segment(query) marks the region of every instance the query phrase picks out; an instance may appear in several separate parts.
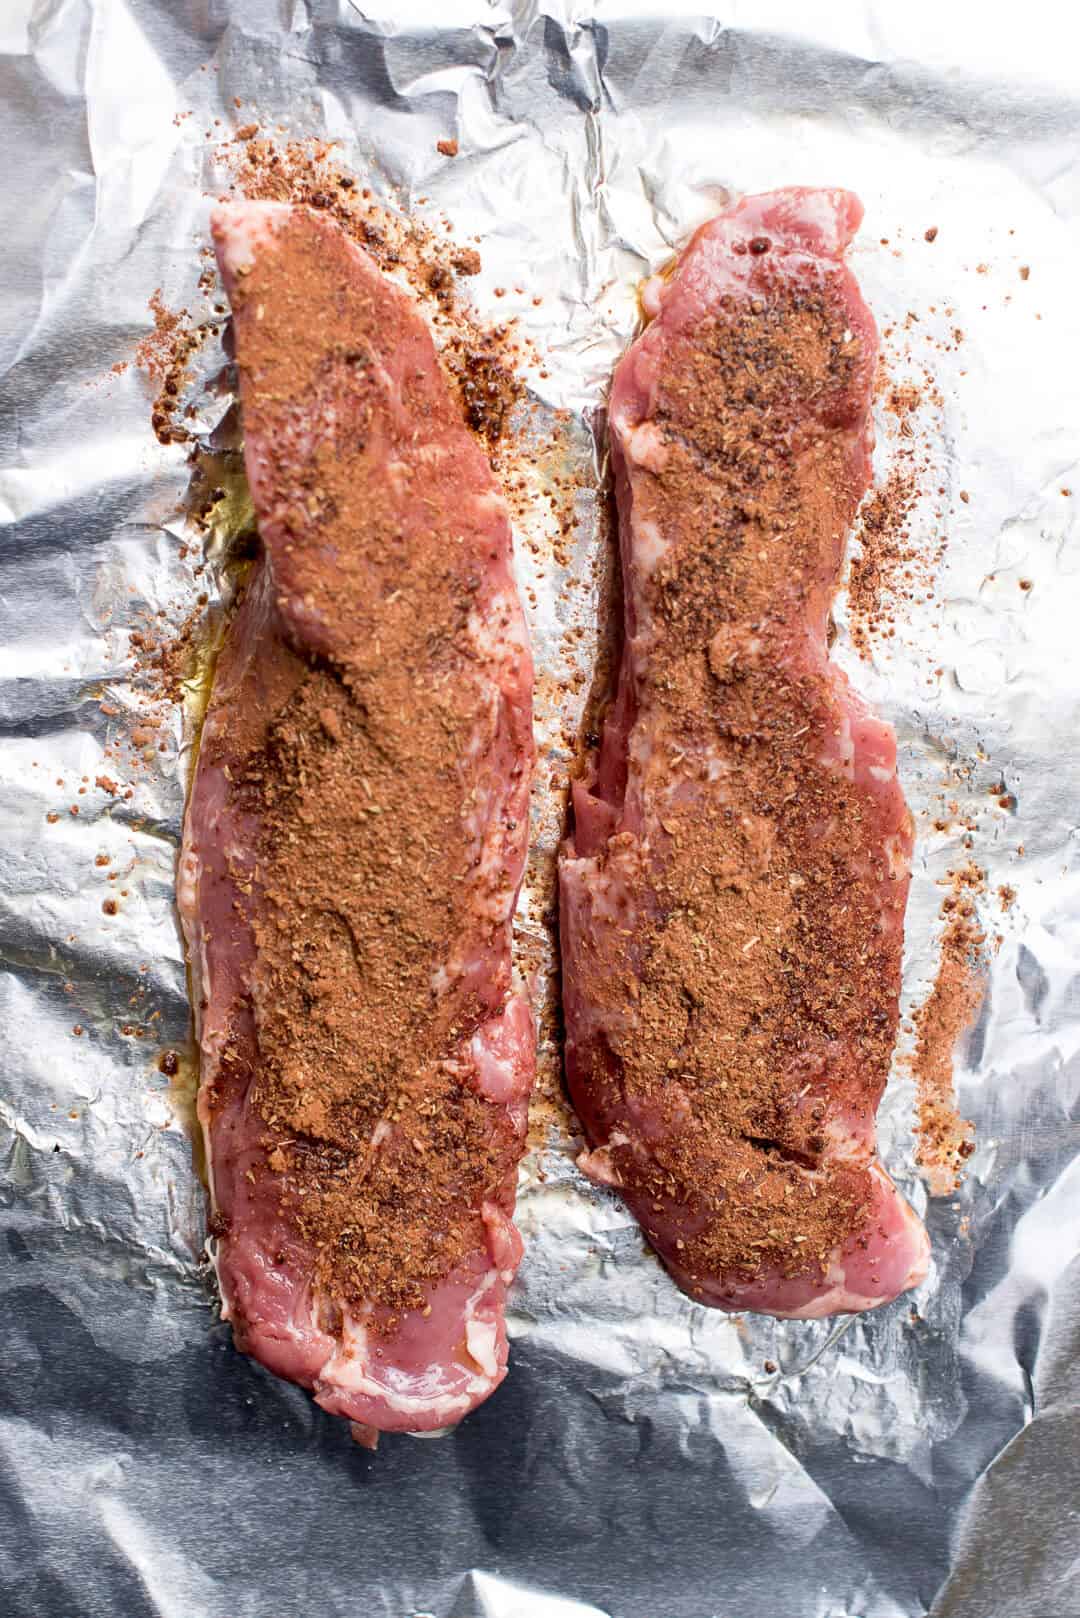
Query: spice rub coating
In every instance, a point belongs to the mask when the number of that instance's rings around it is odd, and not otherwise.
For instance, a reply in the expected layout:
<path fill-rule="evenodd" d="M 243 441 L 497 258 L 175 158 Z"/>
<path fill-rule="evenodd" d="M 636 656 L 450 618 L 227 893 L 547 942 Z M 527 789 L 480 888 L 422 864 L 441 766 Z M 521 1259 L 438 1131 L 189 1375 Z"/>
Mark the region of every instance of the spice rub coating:
<path fill-rule="evenodd" d="M 870 478 L 870 406 L 877 350 L 876 327 L 842 258 L 863 211 L 845 192 L 789 190 L 746 199 L 698 231 L 671 276 L 654 276 L 642 293 L 650 324 L 616 368 L 609 409 L 625 597 L 624 643 L 617 687 L 589 773 L 573 789 L 573 827 L 559 865 L 568 1086 L 592 1145 L 581 1164 L 595 1179 L 619 1189 L 678 1284 L 702 1303 L 805 1318 L 872 1307 L 919 1281 L 927 1268 L 927 1237 L 875 1157 L 875 1117 L 895 1042 L 912 825 L 896 776 L 895 739 L 828 659 L 828 619 L 853 515 Z"/>
<path fill-rule="evenodd" d="M 364 1428 L 424 1430 L 454 1422 L 490 1393 L 505 1373 L 504 1293 L 522 1251 L 511 1217 L 534 1061 L 532 1015 L 511 989 L 510 928 L 524 863 L 531 764 L 531 657 L 512 575 L 509 517 L 484 453 L 466 428 L 416 307 L 333 222 L 305 207 L 248 202 L 217 207 L 211 228 L 232 305 L 248 474 L 262 544 L 220 656 L 187 813 L 181 869 L 181 906 L 196 987 L 202 1067 L 199 1113 L 208 1145 L 218 1277 L 238 1345 Z"/>

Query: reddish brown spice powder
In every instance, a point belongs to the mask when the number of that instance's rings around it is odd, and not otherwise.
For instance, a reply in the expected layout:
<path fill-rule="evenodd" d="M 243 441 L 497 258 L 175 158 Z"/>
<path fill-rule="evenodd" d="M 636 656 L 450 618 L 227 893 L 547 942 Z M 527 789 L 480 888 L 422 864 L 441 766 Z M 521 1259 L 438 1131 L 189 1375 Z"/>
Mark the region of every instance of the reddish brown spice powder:
<path fill-rule="evenodd" d="M 916 1127 L 919 1138 L 917 1161 L 933 1195 L 947 1195 L 956 1190 L 964 1163 L 974 1150 L 973 1125 L 957 1113 L 954 1077 L 954 1057 L 958 1040 L 971 1023 L 982 1001 L 985 979 L 985 933 L 978 918 L 975 896 L 985 891 L 985 876 L 979 867 L 970 862 L 948 874 L 949 891 L 940 909 L 944 924 L 937 972 L 930 994 L 914 1014 L 916 1045 L 910 1064 L 916 1085 Z"/>
<path fill-rule="evenodd" d="M 842 1166 L 816 1177 L 804 1171 L 825 1155 L 825 1100 L 792 1107 L 792 1088 L 807 1096 L 826 1068 L 820 1049 L 830 1051 L 831 1081 L 858 1111 L 875 1105 L 874 1077 L 888 1069 L 896 1024 L 899 948 L 882 923 L 881 889 L 852 875 L 858 861 L 884 878 L 884 864 L 867 800 L 821 758 L 816 739 L 837 733 L 832 687 L 792 672 L 780 649 L 788 623 L 774 629 L 775 576 L 819 577 L 857 502 L 848 441 L 804 406 L 806 401 L 858 398 L 866 361 L 840 301 L 812 288 L 786 288 L 778 296 L 725 300 L 655 381 L 655 418 L 664 434 L 665 466 L 642 511 L 661 533 L 681 533 L 681 541 L 651 572 L 644 596 L 655 635 L 647 676 L 649 699 L 662 713 L 673 770 L 684 771 L 715 737 L 738 782 L 737 802 L 706 815 L 673 804 L 661 820 L 664 857 L 651 856 L 647 876 L 656 904 L 578 961 L 578 989 L 608 1028 L 633 1028 L 632 1037 L 591 1048 L 594 1081 L 604 1083 L 610 1049 L 619 1065 L 618 1083 L 654 1122 L 648 1155 L 618 1154 L 618 1176 L 653 1213 L 686 1204 L 689 1186 L 708 1216 L 687 1221 L 675 1245 L 690 1274 L 818 1273 L 866 1217 L 867 1178 Z M 819 832 L 829 823 L 845 827 L 843 853 Z M 806 434 L 798 455 L 791 453 L 793 413 Z M 610 849 L 634 858 L 634 839 L 614 837 Z M 686 513 L 708 511 L 710 521 L 687 527 Z"/>
<path fill-rule="evenodd" d="M 524 395 L 516 368 L 524 352 L 509 323 L 488 326 L 458 300 L 455 277 L 476 275 L 481 268 L 479 252 L 443 237 L 417 219 L 408 220 L 386 208 L 341 165 L 330 142 L 316 140 L 277 142 L 262 137 L 223 147 L 219 154 L 230 172 L 234 192 L 254 200 L 272 200 L 304 205 L 327 214 L 385 270 L 404 273 L 434 328 L 444 368 L 461 399 L 468 424 L 492 447 L 505 435 L 511 409 Z M 439 142 L 440 151 L 452 145 L 456 154 L 456 142 Z"/>

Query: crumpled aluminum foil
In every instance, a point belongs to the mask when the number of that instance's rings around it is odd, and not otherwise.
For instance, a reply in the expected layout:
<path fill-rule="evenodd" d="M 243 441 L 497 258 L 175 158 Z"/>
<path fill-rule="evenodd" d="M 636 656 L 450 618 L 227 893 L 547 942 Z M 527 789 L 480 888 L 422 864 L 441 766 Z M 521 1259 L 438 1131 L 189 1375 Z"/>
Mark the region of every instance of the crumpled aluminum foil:
<path fill-rule="evenodd" d="M 4 1366 L 0 1382 L 0 1604 L 9 1618 L 240 1618 L 289 1613 L 415 1618 L 1058 1618 L 1080 1613 L 1080 1260 L 1080 900 L 1077 601 L 1080 401 L 1076 141 L 1080 72 L 1052 10 L 715 0 L 692 13 L 620 0 L 6 0 L 0 19 L 0 99 L 7 157 L 0 276 L 0 981 Z M 172 894 L 188 738 L 178 711 L 127 799 L 94 784 L 117 770 L 106 752 L 140 712 L 130 633 L 152 613 L 175 626 L 214 580 L 183 561 L 185 454 L 150 437 L 146 383 L 128 362 L 156 286 L 172 308 L 193 298 L 212 182 L 206 137 L 246 117 L 342 141 L 342 156 L 407 208 L 482 237 L 481 312 L 517 316 L 545 359 L 529 383 L 562 465 L 583 478 L 570 564 L 518 546 L 542 682 L 536 872 L 550 868 L 581 692 L 554 705 L 554 678 L 592 662 L 603 525 L 595 412 L 636 320 L 635 285 L 731 192 L 795 183 L 847 184 L 868 204 L 854 265 L 900 370 L 929 366 L 941 400 L 920 422 L 939 495 L 918 508 L 914 532 L 928 555 L 948 535 L 932 599 L 905 607 L 871 665 L 855 657 L 841 608 L 836 655 L 899 730 L 904 779 L 921 831 L 909 919 L 908 1004 L 933 978 L 942 876 L 965 857 L 988 870 L 985 918 L 994 943 L 984 1004 L 959 1056 L 960 1104 L 980 1143 L 958 1195 L 929 1204 L 912 1168 L 911 1082 L 899 1071 L 880 1116 L 885 1159 L 928 1217 L 934 1269 L 917 1296 L 850 1324 L 734 1319 L 695 1307 L 662 1275 L 621 1204 L 583 1182 L 559 1127 L 525 1164 L 519 1219 L 529 1250 L 512 1303 L 512 1373 L 496 1397 L 442 1442 L 389 1441 L 371 1458 L 302 1394 L 233 1352 L 205 1281 L 203 1200 L 176 1088 L 156 1068 L 158 1050 L 188 1040 L 188 1003 Z M 883 414 L 878 459 L 887 472 L 897 435 Z M 549 948 L 523 908 L 522 945 Z M 1001 810 L 987 789 L 1003 781 L 1016 804 Z M 1001 883 L 1018 894 L 1007 914 L 992 898 Z M 226 408 L 208 391 L 207 432 Z"/>

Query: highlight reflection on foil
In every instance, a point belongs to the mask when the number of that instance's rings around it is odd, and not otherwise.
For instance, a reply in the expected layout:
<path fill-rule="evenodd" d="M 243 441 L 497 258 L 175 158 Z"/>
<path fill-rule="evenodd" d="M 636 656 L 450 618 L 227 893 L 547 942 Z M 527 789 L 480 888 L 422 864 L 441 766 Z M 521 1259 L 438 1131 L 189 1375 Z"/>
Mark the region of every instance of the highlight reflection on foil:
<path fill-rule="evenodd" d="M 1068 1501 L 1077 1493 L 1078 949 L 1076 536 L 1079 320 L 1075 301 L 1077 68 L 1048 14 L 1029 7 L 1020 30 L 982 11 L 765 5 L 690 15 L 610 3 L 394 5 L 292 0 L 14 0 L 0 20 L 0 77 L 9 159 L 0 283 L 0 519 L 0 1001 L 6 1371 L 0 1389 L 5 1611 L 25 1615 L 319 1612 L 478 1618 L 710 1618 L 714 1614 L 880 1618 L 1077 1613 Z M 512 1374 L 496 1398 L 441 1444 L 386 1443 L 372 1461 L 302 1395 L 233 1354 L 203 1282 L 203 1196 L 159 1049 L 184 1046 L 189 1020 L 172 887 L 188 740 L 176 708 L 145 748 L 128 746 L 143 709 L 132 630 L 181 624 L 215 575 L 192 576 L 185 453 L 150 436 L 146 384 L 128 362 L 156 286 L 171 309 L 192 301 L 202 266 L 212 138 L 248 119 L 342 140 L 341 157 L 401 207 L 481 238 L 480 312 L 518 320 L 545 359 L 529 375 L 536 438 L 582 483 L 565 561 L 537 515 L 517 548 L 545 699 L 534 867 L 542 912 L 574 735 L 591 675 L 606 531 L 595 487 L 603 387 L 636 322 L 635 287 L 728 192 L 794 182 L 850 185 L 868 205 L 854 267 L 900 367 L 928 365 L 942 402 L 925 426 L 936 495 L 916 510 L 914 536 L 927 555 L 948 540 L 929 600 L 907 604 L 870 664 L 856 657 L 842 611 L 836 652 L 866 695 L 894 720 L 921 841 L 909 918 L 908 1003 L 931 981 L 944 872 L 968 857 L 1018 894 L 1011 909 L 984 908 L 996 946 L 983 1008 L 962 1052 L 960 1105 L 979 1142 L 958 1196 L 928 1204 L 935 1268 L 917 1297 L 838 1328 L 708 1314 L 673 1290 L 620 1205 L 582 1181 L 556 1110 L 541 1115 L 519 1209 L 529 1251 L 514 1300 Z M 899 1075 L 881 1115 L 885 1160 L 924 1208 L 911 1167 L 910 1082 Z M 194 430 L 207 441 L 230 406 L 220 351 L 208 347 Z M 547 932 L 524 908 L 522 950 L 542 958 Z M 1004 780 L 1016 805 L 1002 811 L 987 789 Z M 881 472 L 893 450 L 882 418 Z"/>

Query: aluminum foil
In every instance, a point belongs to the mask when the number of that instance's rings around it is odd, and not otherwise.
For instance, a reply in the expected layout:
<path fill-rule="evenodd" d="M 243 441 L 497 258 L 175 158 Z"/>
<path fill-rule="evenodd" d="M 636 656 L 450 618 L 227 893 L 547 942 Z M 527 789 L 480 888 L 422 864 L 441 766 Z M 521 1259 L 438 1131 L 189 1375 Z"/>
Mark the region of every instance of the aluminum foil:
<path fill-rule="evenodd" d="M 1080 1612 L 1080 1161 L 1080 899 L 1077 604 L 1080 400 L 1076 143 L 1080 74 L 1059 16 L 1037 2 L 1018 15 L 986 7 L 715 0 L 692 11 L 619 0 L 8 0 L 0 12 L 0 102 L 6 159 L 0 279 L 0 993 L 4 1370 L 0 1380 L 0 1608 L 11 1618 L 261 1618 L 270 1614 L 421 1618 L 1065 1618 Z M 912 529 L 927 558 L 948 540 L 927 599 L 905 604 L 869 662 L 856 657 L 841 604 L 836 655 L 899 730 L 903 777 L 919 822 L 905 994 L 915 1004 L 933 978 L 944 872 L 968 857 L 986 869 L 987 994 L 959 1055 L 960 1106 L 979 1144 L 958 1195 L 929 1202 L 913 1170 L 910 1079 L 899 1069 L 881 1114 L 884 1156 L 930 1223 L 935 1266 L 917 1296 L 845 1325 L 731 1318 L 693 1306 L 661 1273 L 621 1204 L 582 1181 L 566 1124 L 542 1111 L 519 1202 L 528 1252 L 512 1302 L 512 1374 L 494 1398 L 443 1441 L 388 1440 L 372 1458 L 305 1396 L 234 1353 L 205 1278 L 203 1204 L 178 1083 L 158 1071 L 157 1053 L 190 1037 L 173 883 L 189 734 L 176 708 L 117 797 L 105 786 L 144 701 L 133 630 L 180 624 L 216 576 L 192 577 L 185 452 L 149 435 L 147 384 L 129 362 L 157 286 L 171 308 L 195 299 L 212 179 L 207 140 L 243 118 L 341 141 L 341 157 L 403 208 L 482 238 L 481 314 L 517 316 L 544 358 L 529 375 L 536 439 L 551 436 L 517 550 L 541 674 L 533 897 L 545 901 L 583 689 L 556 682 L 591 665 L 608 538 L 598 498 L 603 387 L 636 324 L 635 285 L 730 193 L 799 182 L 849 185 L 868 205 L 854 264 L 900 375 L 929 368 L 936 393 L 916 427 L 932 473 Z M 580 480 L 571 555 L 556 562 L 539 496 L 555 462 Z M 208 348 L 194 430 L 207 435 L 228 406 L 221 352 Z M 526 905 L 519 939 L 542 998 L 549 940 Z M 881 475 L 899 450 L 896 421 L 881 413 Z"/>

